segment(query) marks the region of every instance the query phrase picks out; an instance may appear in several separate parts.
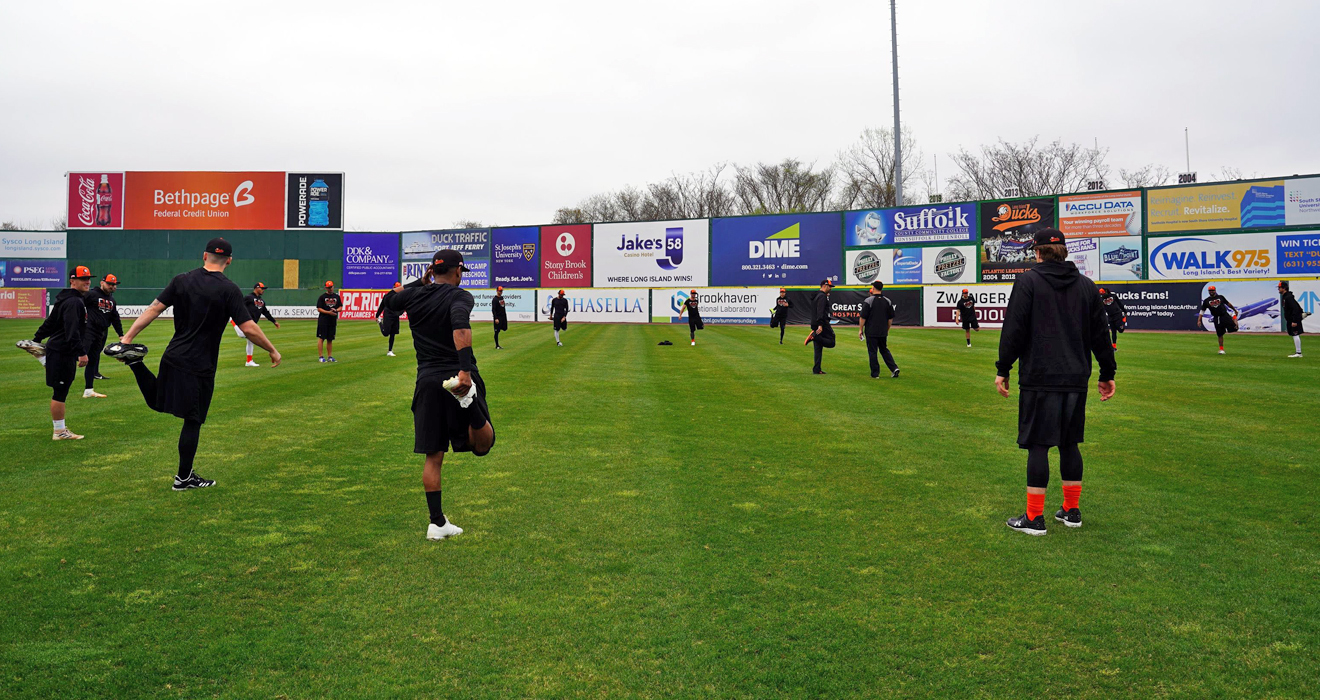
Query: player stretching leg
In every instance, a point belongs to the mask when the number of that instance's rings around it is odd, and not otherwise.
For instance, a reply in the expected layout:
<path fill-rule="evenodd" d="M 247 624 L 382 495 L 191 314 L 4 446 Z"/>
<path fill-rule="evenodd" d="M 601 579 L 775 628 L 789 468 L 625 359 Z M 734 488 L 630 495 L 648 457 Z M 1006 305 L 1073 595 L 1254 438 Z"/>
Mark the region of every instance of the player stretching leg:
<path fill-rule="evenodd" d="M 1280 281 L 1277 286 L 1281 297 L 1281 306 L 1285 332 L 1292 337 L 1295 353 L 1287 357 L 1291 358 L 1302 358 L 1301 337 L 1303 330 L 1303 322 L 1306 316 L 1290 289 L 1289 281 Z"/>
<path fill-rule="evenodd" d="M 1218 340 L 1219 349 L 1218 354 L 1225 355 L 1224 344 L 1224 337 L 1226 333 L 1236 332 L 1238 311 L 1227 299 L 1216 292 L 1216 287 L 1212 285 L 1208 287 L 1209 295 L 1203 302 L 1198 312 L 1198 327 L 1200 323 L 1200 313 L 1207 310 L 1211 312 L 1213 323 Z M 1228 309 L 1232 310 L 1231 317 Z"/>
<path fill-rule="evenodd" d="M 779 295 L 776 300 L 774 309 L 772 309 L 771 320 L 770 324 L 772 329 L 778 326 L 780 333 L 779 344 L 783 344 L 784 335 L 786 330 L 788 310 L 792 307 L 792 303 L 787 297 L 787 290 L 784 288 L 779 288 Z"/>
<path fill-rule="evenodd" d="M 829 295 L 833 285 L 832 280 L 826 279 L 821 282 L 820 293 L 816 298 L 812 322 L 812 331 L 807 337 L 803 344 L 814 343 L 814 357 L 813 374 L 822 375 L 827 373 L 822 369 L 823 349 L 835 347 L 836 343 L 835 335 L 831 325 L 832 309 Z"/>
<path fill-rule="evenodd" d="M 1124 332 L 1127 323 L 1126 314 L 1126 308 L 1116 294 L 1104 288 L 1100 288 L 1099 292 L 1106 311 L 1112 346 L 1117 351 L 1117 344 L 1118 334 Z"/>
<path fill-rule="evenodd" d="M 955 306 L 955 323 L 960 322 L 965 332 L 966 347 L 971 348 L 971 333 L 973 329 L 979 333 L 979 324 L 976 314 L 976 302 L 974 297 L 970 294 L 968 289 L 963 288 L 960 299 Z"/>
<path fill-rule="evenodd" d="M 1068 254 L 1063 234 L 1051 227 L 1037 232 L 1033 244 L 1038 264 L 1015 280 L 1001 335 L 995 387 L 1005 399 L 1010 395 L 1008 383 L 1012 365 L 1020 359 L 1018 447 L 1027 450 L 1027 512 L 1005 522 L 1010 529 L 1032 535 L 1047 534 L 1042 510 L 1049 478 L 1048 453 L 1051 447 L 1059 448 L 1063 503 L 1054 518 L 1070 527 L 1082 527 L 1079 504 L 1084 466 L 1078 444 L 1084 441 L 1087 388 L 1092 369 L 1092 354 L 1100 366 L 1098 388 L 1102 402 L 1114 396 L 1115 354 L 1109 341 L 1106 315 L 1094 282 L 1080 274 Z"/>
<path fill-rule="evenodd" d="M 393 312 L 389 305 L 394 296 L 403 288 L 401 282 L 395 282 L 392 290 L 383 295 L 375 316 L 382 334 L 388 337 L 387 357 L 394 357 L 393 349 L 395 338 L 399 331 L 399 315 Z"/>
<path fill-rule="evenodd" d="M 486 397 L 486 388 L 478 370 L 472 348 L 470 317 L 474 304 L 473 295 L 458 286 L 465 271 L 462 255 L 455 250 L 443 250 L 435 254 L 421 286 L 408 286 L 391 299 L 390 306 L 397 314 L 408 313 L 418 365 L 418 370 L 412 406 L 415 432 L 414 452 L 424 455 L 423 484 L 430 517 L 426 537 L 431 540 L 440 540 L 460 534 L 464 531 L 447 519 L 442 508 L 442 469 L 445 451 L 470 452 L 479 457 L 486 455 L 496 441 Z"/>
<path fill-rule="evenodd" d="M 684 312 L 688 312 L 690 336 L 691 345 L 695 347 L 695 331 L 704 329 L 704 324 L 700 315 L 699 308 L 698 295 L 696 290 L 691 290 L 690 296 L 684 303 L 680 309 L 679 318 L 683 317 Z"/>
<path fill-rule="evenodd" d="M 128 365 L 132 371 L 148 407 L 155 411 L 171 414 L 183 420 L 178 444 L 179 464 L 172 490 L 181 491 L 213 486 L 215 482 L 202 477 L 193 470 L 193 463 L 212 397 L 220 344 L 225 325 L 232 318 L 248 338 L 269 353 L 272 367 L 280 365 L 281 357 L 256 323 L 249 318 L 239 288 L 222 273 L 232 261 L 232 246 L 224 238 L 215 238 L 208 242 L 203 257 L 203 267 L 177 275 L 133 324 L 121 342 L 112 344 L 105 349 L 105 354 Z M 143 363 L 148 347 L 131 342 L 171 305 L 174 309 L 174 334 L 159 363 L 158 376 L 153 374 Z"/>

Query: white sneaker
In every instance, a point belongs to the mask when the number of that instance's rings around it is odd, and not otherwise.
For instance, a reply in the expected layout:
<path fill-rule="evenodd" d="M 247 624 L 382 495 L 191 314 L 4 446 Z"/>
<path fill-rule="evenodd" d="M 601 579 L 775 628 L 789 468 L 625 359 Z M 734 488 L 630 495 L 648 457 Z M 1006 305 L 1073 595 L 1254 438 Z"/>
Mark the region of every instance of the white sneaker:
<path fill-rule="evenodd" d="M 106 398 L 106 395 L 97 392 L 93 389 L 85 389 L 82 396 L 84 398 Z"/>
<path fill-rule="evenodd" d="M 65 440 L 81 440 L 85 436 L 76 434 L 66 428 L 67 429 L 58 430 L 54 431 L 52 440 L 56 441 Z"/>
<path fill-rule="evenodd" d="M 446 520 L 445 526 L 438 526 L 433 523 L 429 524 L 426 536 L 428 540 L 437 541 L 462 534 L 464 530 L 455 525 L 450 521 Z"/>
<path fill-rule="evenodd" d="M 1218 351 L 1219 356 L 1220 355 L 1224 355 L 1227 353 L 1222 349 Z"/>
<path fill-rule="evenodd" d="M 247 361 L 245 364 L 246 367 L 259 367 L 260 365 L 254 361 Z"/>
<path fill-rule="evenodd" d="M 395 357 L 396 355 L 392 351 L 388 351 L 387 354 L 388 357 Z"/>
<path fill-rule="evenodd" d="M 695 340 L 691 341 L 691 346 L 695 346 L 695 341 L 693 341 Z"/>
<path fill-rule="evenodd" d="M 1296 353 L 1289 355 L 1288 358 L 1301 358 L 1304 356 L 1300 353 Z"/>
<path fill-rule="evenodd" d="M 557 342 L 557 346 L 562 347 L 563 345 L 563 343 L 561 342 Z"/>

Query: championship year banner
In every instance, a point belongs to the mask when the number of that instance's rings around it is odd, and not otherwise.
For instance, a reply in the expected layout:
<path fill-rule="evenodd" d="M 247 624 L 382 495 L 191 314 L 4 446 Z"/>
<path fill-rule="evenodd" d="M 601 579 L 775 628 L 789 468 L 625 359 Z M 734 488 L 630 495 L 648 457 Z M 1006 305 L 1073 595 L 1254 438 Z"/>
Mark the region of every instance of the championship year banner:
<path fill-rule="evenodd" d="M 731 325 L 768 325 L 778 296 L 778 288 L 696 288 L 700 315 L 704 323 Z M 655 289 L 652 296 L 652 323 L 687 323 L 688 318 L 685 312 L 682 318 L 678 315 L 691 295 L 691 289 Z"/>
<path fill-rule="evenodd" d="M 1003 284 L 962 286 L 927 286 L 922 291 L 924 312 L 922 321 L 926 327 L 961 327 L 961 323 L 953 321 L 956 306 L 961 298 L 961 292 L 965 287 L 976 301 L 976 315 L 980 326 L 984 328 L 1002 328 L 1013 285 Z"/>
<path fill-rule="evenodd" d="M 54 258 L 65 258 L 67 250 L 67 232 L 3 231 L 0 235 L 0 259 L 22 258 L 29 259 Z"/>
<path fill-rule="evenodd" d="M 505 311 L 508 322 L 532 322 L 536 319 L 535 289 L 506 289 L 504 293 Z M 474 308 L 470 317 L 473 322 L 493 322 L 494 317 L 493 308 L 493 301 L 496 295 L 496 289 L 470 289 L 470 293 L 474 296 Z"/>
<path fill-rule="evenodd" d="M 1150 279 L 1266 278 L 1278 275 L 1277 256 L 1277 235 L 1270 233 L 1257 233 L 1151 238 L 1147 240 Z"/>
<path fill-rule="evenodd" d="M 849 247 L 879 245 L 905 245 L 925 243 L 970 243 L 976 241 L 976 203 L 944 204 L 861 211 L 844 212 L 845 245 Z"/>
<path fill-rule="evenodd" d="M 819 214 L 793 214 L 713 219 L 711 226 L 712 251 L 711 260 L 711 283 L 717 286 L 800 285 L 817 284 L 825 278 L 837 283 L 842 277 L 840 266 L 842 257 L 841 215 L 836 213 Z"/>
<path fill-rule="evenodd" d="M 495 228 L 492 232 L 491 283 L 496 286 L 533 288 L 539 285 L 540 247 L 540 232 L 538 227 Z"/>
<path fill-rule="evenodd" d="M 593 280 L 596 287 L 662 287 L 670 285 L 707 286 L 709 282 L 710 221 L 706 219 L 598 224 L 593 227 Z"/>
<path fill-rule="evenodd" d="M 47 290 L 34 288 L 0 288 L 0 319 L 45 319 L 47 311 Z"/>
<path fill-rule="evenodd" d="M 565 296 L 569 304 L 568 323 L 571 328 L 574 323 L 648 323 L 650 319 L 650 289 L 625 289 L 565 288 Z M 537 311 L 536 321 L 550 321 L 550 301 L 557 296 L 558 288 L 536 289 Z"/>
<path fill-rule="evenodd" d="M 1067 237 L 1080 236 L 1085 237 L 1140 236 L 1142 232 L 1142 203 L 1140 191 L 1102 193 L 1059 196 L 1058 228 Z"/>
<path fill-rule="evenodd" d="M 1035 265 L 1034 253 L 1031 248 L 1036 231 L 1055 226 L 1054 200 L 1050 198 L 1027 199 L 984 202 L 980 204 L 980 222 L 982 249 L 981 280 L 985 282 L 1014 282 L 1018 275 Z"/>

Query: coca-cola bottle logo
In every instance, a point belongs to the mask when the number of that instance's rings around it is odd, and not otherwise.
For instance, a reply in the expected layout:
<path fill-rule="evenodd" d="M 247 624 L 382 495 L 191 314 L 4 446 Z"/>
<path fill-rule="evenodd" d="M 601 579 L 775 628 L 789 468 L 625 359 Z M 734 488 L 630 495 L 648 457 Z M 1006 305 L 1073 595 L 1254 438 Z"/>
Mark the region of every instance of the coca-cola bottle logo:
<path fill-rule="evenodd" d="M 93 226 L 96 218 L 96 183 L 94 178 L 79 176 L 78 191 L 80 202 L 80 209 L 77 216 L 79 222 L 84 226 Z"/>

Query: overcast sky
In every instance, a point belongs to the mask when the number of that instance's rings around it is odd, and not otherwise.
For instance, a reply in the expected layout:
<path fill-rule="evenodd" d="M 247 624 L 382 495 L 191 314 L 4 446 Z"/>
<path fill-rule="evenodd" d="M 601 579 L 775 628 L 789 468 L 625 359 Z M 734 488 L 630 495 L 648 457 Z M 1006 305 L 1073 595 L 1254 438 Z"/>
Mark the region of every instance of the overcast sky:
<path fill-rule="evenodd" d="M 663 3 L 559 2 L 19 2 L 0 3 L 0 220 L 48 223 L 65 209 L 63 173 L 69 170 L 317 170 L 346 172 L 346 225 L 359 231 L 443 228 L 462 218 L 504 225 L 543 223 L 589 194 L 706 168 L 717 161 L 748 163 L 793 157 L 826 165 L 866 127 L 892 125 L 888 3 L 883 2 L 667 0 Z M 1061 139 L 1108 148 L 1113 169 L 1153 163 L 1184 169 L 1183 127 L 1191 127 L 1191 166 L 1205 179 L 1225 166 L 1264 176 L 1320 171 L 1320 53 L 1315 36 L 1320 6 L 1315 0 L 1169 0 L 1066 2 L 1055 0 L 899 0 L 900 79 L 904 121 L 928 157 L 939 155 L 941 179 L 950 174 L 949 152 L 997 140 Z"/>

